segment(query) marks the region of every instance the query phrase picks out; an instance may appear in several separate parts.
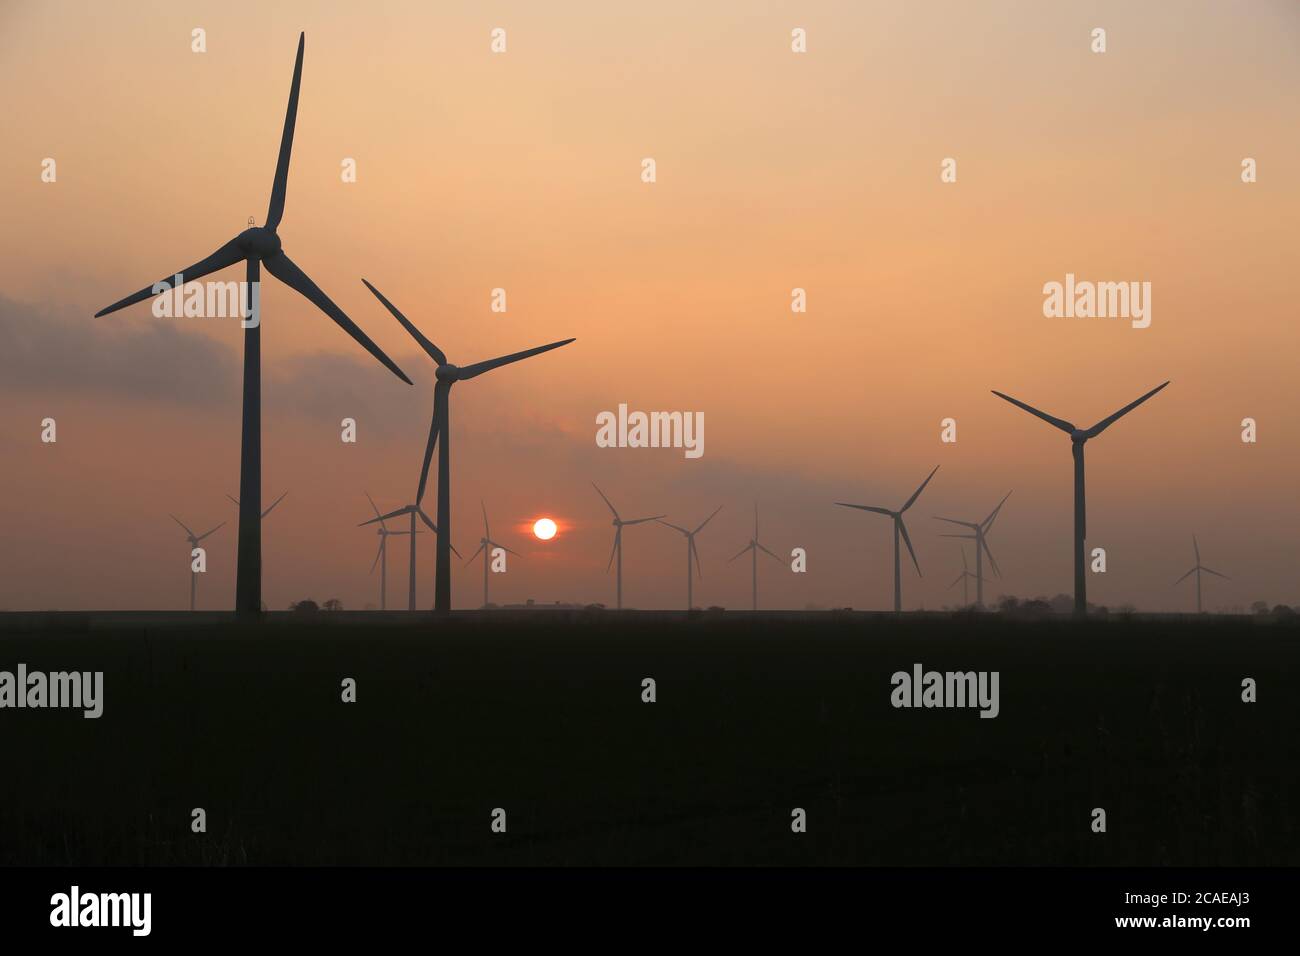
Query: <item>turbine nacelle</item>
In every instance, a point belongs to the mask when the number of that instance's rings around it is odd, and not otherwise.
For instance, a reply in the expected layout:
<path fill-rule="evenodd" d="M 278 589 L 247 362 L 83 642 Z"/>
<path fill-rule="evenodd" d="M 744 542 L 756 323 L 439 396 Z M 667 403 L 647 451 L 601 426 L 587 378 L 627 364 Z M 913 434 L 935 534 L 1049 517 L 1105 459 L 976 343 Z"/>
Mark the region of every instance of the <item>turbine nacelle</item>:
<path fill-rule="evenodd" d="M 249 258 L 265 259 L 280 252 L 282 248 L 282 242 L 274 229 L 265 227 L 252 227 L 239 234 L 235 240 L 242 252 Z"/>
<path fill-rule="evenodd" d="M 438 381 L 452 383 L 458 380 L 461 369 L 457 366 L 452 364 L 439 364 L 436 369 L 435 376 Z"/>

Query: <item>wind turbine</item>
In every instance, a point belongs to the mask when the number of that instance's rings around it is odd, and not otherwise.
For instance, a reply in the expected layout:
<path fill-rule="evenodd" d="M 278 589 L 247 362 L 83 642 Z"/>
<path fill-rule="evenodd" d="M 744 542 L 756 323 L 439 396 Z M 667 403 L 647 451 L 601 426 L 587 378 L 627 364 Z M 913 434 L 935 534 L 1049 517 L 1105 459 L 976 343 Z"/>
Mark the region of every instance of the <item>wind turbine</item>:
<path fill-rule="evenodd" d="M 970 528 L 973 533 L 967 534 L 944 534 L 940 536 L 975 540 L 976 568 L 977 606 L 983 608 L 983 555 L 987 554 L 995 575 L 1000 576 L 1000 571 L 987 543 L 986 536 L 998 514 L 1012 492 L 1008 493 L 982 522 L 970 522 L 938 516 L 934 516 L 938 520 Z M 963 549 L 963 564 L 966 560 Z"/>
<path fill-rule="evenodd" d="M 645 517 L 626 521 L 622 519 L 608 498 L 593 481 L 593 486 L 609 508 L 613 515 L 612 524 L 616 527 L 616 532 L 607 571 L 617 556 L 617 571 L 616 575 L 617 587 L 617 608 L 622 609 L 622 550 L 621 535 L 624 527 L 662 519 L 665 515 Z"/>
<path fill-rule="evenodd" d="M 1197 605 L 1196 609 L 1198 614 L 1202 613 L 1202 597 L 1201 574 L 1203 572 L 1229 580 L 1227 576 L 1201 565 L 1200 560 L 1199 547 L 1195 535 L 1193 535 L 1193 541 L 1195 557 L 1195 566 L 1174 582 L 1175 586 L 1192 574 L 1196 573 L 1196 591 Z"/>
<path fill-rule="evenodd" d="M 181 526 L 186 533 L 191 549 L 191 577 L 190 600 L 190 612 L 196 611 L 196 591 L 197 573 L 193 568 L 193 549 L 197 548 L 200 542 L 219 530 L 225 523 L 225 521 L 201 535 L 197 535 L 174 515 L 170 515 L 177 524 Z"/>
<path fill-rule="evenodd" d="M 977 576 L 970 573 L 965 551 L 963 546 L 961 550 L 963 565 L 963 570 L 959 576 L 949 585 L 949 589 L 956 586 L 957 583 L 963 583 L 963 607 L 969 607 L 969 579 Z"/>
<path fill-rule="evenodd" d="M 367 491 L 366 495 L 375 513 L 380 525 L 377 531 L 379 539 L 378 550 L 370 570 L 372 574 L 377 563 L 381 567 L 381 597 L 380 610 L 386 610 L 386 543 L 389 536 L 411 535 L 414 543 L 414 531 L 393 531 L 388 529 L 373 500 Z M 414 562 L 412 558 L 412 567 Z"/>
<path fill-rule="evenodd" d="M 240 472 L 236 609 L 241 616 L 257 616 L 261 608 L 261 388 L 259 283 L 262 264 L 275 277 L 308 299 L 407 385 L 411 381 L 319 287 L 284 252 L 277 231 L 284 212 L 289 164 L 296 122 L 306 33 L 300 37 L 272 191 L 265 226 L 248 228 L 208 256 L 176 274 L 184 280 L 195 280 L 241 261 L 246 262 L 247 297 L 244 336 L 241 457 Z M 95 313 L 97 318 L 152 297 L 159 286 L 169 287 L 172 276 L 144 288 Z"/>
<path fill-rule="evenodd" d="M 752 552 L 752 609 L 757 611 L 757 554 L 760 550 L 769 555 L 780 564 L 782 560 L 758 541 L 758 507 L 755 503 L 754 514 L 755 519 L 754 530 L 754 535 L 749 544 L 728 561 L 733 562 L 748 551 Z"/>
<path fill-rule="evenodd" d="M 687 606 L 688 611 L 693 608 L 693 570 L 698 572 L 702 579 L 702 571 L 696 562 L 700 561 L 694 538 L 724 506 L 720 506 L 698 526 L 693 531 L 659 519 L 660 523 L 680 532 L 685 536 L 687 544 L 687 593 L 688 597 Z"/>
<path fill-rule="evenodd" d="M 905 526 L 902 516 L 914 503 L 937 471 L 939 466 L 936 467 L 901 508 L 895 511 L 886 508 L 837 502 L 837 505 L 886 515 L 892 517 L 894 528 L 894 609 L 896 613 L 901 612 L 901 569 L 899 540 L 901 536 L 913 560 L 918 576 L 922 576 L 917 559 Z"/>
<path fill-rule="evenodd" d="M 1084 447 L 1088 440 L 1097 436 L 1117 420 L 1158 393 L 1171 382 L 1167 381 L 1116 412 L 1087 429 L 1079 429 L 1072 423 L 1047 414 L 1023 402 L 995 390 L 993 394 L 1045 421 L 1070 435 L 1074 462 L 1074 549 L 1075 615 L 1085 616 L 1087 612 L 1085 551 L 1086 525 Z"/>
<path fill-rule="evenodd" d="M 416 516 L 432 531 L 438 535 L 438 528 L 419 505 L 417 498 L 417 503 L 404 506 L 386 514 L 380 515 L 376 507 L 376 517 L 363 522 L 358 526 L 364 526 L 378 522 L 381 526 L 381 532 L 386 527 L 383 521 L 405 515 L 409 517 L 409 530 L 402 532 L 387 532 L 391 534 L 410 534 L 410 550 L 408 568 L 408 610 L 416 611 Z M 371 502 L 373 508 L 375 503 Z"/>
<path fill-rule="evenodd" d="M 481 502 L 483 513 L 485 529 L 484 535 L 480 540 L 480 546 L 466 563 L 471 562 L 479 553 L 483 551 L 484 578 L 483 582 L 484 594 L 483 606 L 486 608 L 488 604 L 488 589 L 490 553 L 488 547 L 498 547 L 508 553 L 519 557 L 518 553 L 507 547 L 491 539 L 485 505 Z"/>
<path fill-rule="evenodd" d="M 439 452 L 437 521 L 442 530 L 438 532 L 435 592 L 435 610 L 444 613 L 450 611 L 451 593 L 451 575 L 450 552 L 455 550 L 451 545 L 449 445 L 449 396 L 452 385 L 459 381 L 466 381 L 486 372 L 568 344 L 576 340 L 571 338 L 462 367 L 448 363 L 445 354 L 418 330 L 408 319 L 367 280 L 363 279 L 363 283 L 395 317 L 437 365 L 434 410 L 421 473 L 415 508 L 422 501 L 434 446 L 441 437 Z"/>
<path fill-rule="evenodd" d="M 265 511 L 261 512 L 259 519 L 263 519 L 286 497 L 288 492 L 286 491 L 269 506 Z M 226 497 L 234 503 L 238 508 L 239 504 L 239 500 L 227 494 Z"/>

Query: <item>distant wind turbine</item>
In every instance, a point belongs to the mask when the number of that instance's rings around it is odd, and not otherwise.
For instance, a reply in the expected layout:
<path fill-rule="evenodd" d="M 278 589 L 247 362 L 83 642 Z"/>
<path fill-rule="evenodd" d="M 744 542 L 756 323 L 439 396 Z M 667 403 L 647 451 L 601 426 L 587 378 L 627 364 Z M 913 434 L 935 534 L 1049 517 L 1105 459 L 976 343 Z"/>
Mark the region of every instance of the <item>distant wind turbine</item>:
<path fill-rule="evenodd" d="M 616 588 L 617 601 L 616 605 L 617 609 L 622 609 L 622 531 L 624 527 L 662 519 L 666 515 L 650 516 L 626 521 L 622 519 L 608 498 L 593 481 L 593 486 L 604 501 L 613 515 L 612 524 L 616 527 L 616 532 L 607 571 L 617 557 Z"/>
<path fill-rule="evenodd" d="M 1085 616 L 1087 611 L 1085 550 L 1086 524 L 1084 446 L 1089 439 L 1096 437 L 1117 420 L 1149 399 L 1171 383 L 1167 381 L 1086 430 L 1079 429 L 1072 423 L 1052 416 L 1003 393 L 993 390 L 993 394 L 1045 421 L 1070 435 L 1074 462 L 1074 549 L 1075 615 Z"/>
<path fill-rule="evenodd" d="M 754 534 L 748 545 L 735 555 L 729 562 L 733 562 L 748 551 L 752 553 L 752 609 L 756 611 L 758 602 L 757 589 L 757 555 L 760 550 L 769 555 L 780 564 L 781 559 L 760 543 L 758 528 L 758 507 L 755 503 L 754 512 Z"/>
<path fill-rule="evenodd" d="M 702 579 L 702 570 L 699 566 L 699 557 L 695 542 L 695 537 L 712 519 L 724 507 L 720 505 L 715 511 L 698 526 L 693 531 L 659 519 L 660 523 L 681 533 L 685 536 L 687 547 L 687 610 L 691 610 L 693 606 L 693 571 L 699 573 Z"/>
<path fill-rule="evenodd" d="M 949 589 L 956 586 L 959 582 L 963 584 L 963 607 L 969 607 L 969 580 L 973 577 L 977 577 L 970 573 L 965 551 L 963 546 L 961 551 L 963 566 L 963 570 L 959 576 L 949 585 Z"/>
<path fill-rule="evenodd" d="M 370 570 L 372 575 L 377 563 L 381 569 L 381 593 L 380 610 L 386 610 L 386 552 L 387 538 L 391 536 L 411 535 L 412 539 L 411 567 L 414 568 L 414 531 L 393 531 L 388 529 L 381 516 L 373 500 L 367 491 L 366 495 L 379 521 L 379 527 L 377 531 L 379 542 L 378 549 Z"/>
<path fill-rule="evenodd" d="M 388 532 L 394 534 L 410 534 L 410 551 L 408 569 L 408 611 L 416 611 L 416 520 L 417 516 L 437 536 L 438 528 L 417 503 L 407 505 L 381 516 L 376 508 L 376 517 L 363 522 L 358 526 L 364 526 L 378 522 L 383 528 L 385 520 L 407 515 L 409 519 L 409 530 L 402 532 Z M 373 508 L 375 503 L 371 502 Z M 460 557 L 458 550 L 456 554 Z"/>
<path fill-rule="evenodd" d="M 424 494 L 434 445 L 441 439 L 439 451 L 437 522 L 442 531 L 438 533 L 435 591 L 435 610 L 445 613 L 450 610 L 451 594 L 451 543 L 449 443 L 449 397 L 451 388 L 457 381 L 466 381 L 486 372 L 568 344 L 576 340 L 571 338 L 462 367 L 448 363 L 445 354 L 418 330 L 406 317 L 369 282 L 363 278 L 363 283 L 402 325 L 437 365 L 434 408 L 415 505 L 419 505 Z"/>
<path fill-rule="evenodd" d="M 286 491 L 267 508 L 260 514 L 259 518 L 263 519 L 287 496 L 288 492 Z M 227 494 L 226 497 L 234 503 L 238 508 L 239 504 L 239 499 Z"/>
<path fill-rule="evenodd" d="M 986 537 L 1002 507 L 1012 492 L 1008 493 L 982 522 L 970 522 L 938 516 L 934 516 L 937 520 L 970 528 L 971 534 L 944 534 L 940 536 L 974 540 L 976 553 L 976 570 L 975 575 L 977 591 L 977 606 L 983 608 L 983 555 L 987 554 L 994 573 L 1000 577 L 1000 571 L 988 545 Z M 963 549 L 963 564 L 966 560 Z"/>
<path fill-rule="evenodd" d="M 247 229 L 205 258 L 179 272 L 182 282 L 195 280 L 244 260 L 248 287 L 245 308 L 252 321 L 245 323 L 241 452 L 236 609 L 241 616 L 257 616 L 261 609 L 261 389 L 259 283 L 263 263 L 272 275 L 308 299 L 399 378 L 410 385 L 410 380 L 284 252 L 277 231 L 284 212 L 288 173 L 298 105 L 306 34 L 301 33 L 266 224 Z M 171 282 L 171 275 L 95 313 L 99 317 L 154 296 L 154 288 Z"/>
<path fill-rule="evenodd" d="M 922 576 L 917 559 L 905 526 L 902 515 L 912 506 L 939 468 L 937 465 L 901 508 L 896 511 L 881 507 L 836 502 L 837 505 L 886 515 L 892 517 L 894 530 L 894 612 L 901 612 L 901 587 L 900 536 L 907 547 L 916 568 L 918 576 Z"/>
<path fill-rule="evenodd" d="M 1196 536 L 1192 535 L 1193 540 L 1195 559 L 1195 566 L 1173 583 L 1176 585 L 1194 573 L 1196 574 L 1196 609 L 1198 614 L 1202 613 L 1202 587 L 1201 576 L 1202 572 L 1230 580 L 1227 576 L 1209 568 L 1202 566 Z"/>
<path fill-rule="evenodd" d="M 484 592 L 483 607 L 487 607 L 489 602 L 488 597 L 489 568 L 491 555 L 489 548 L 499 548 L 518 557 L 518 553 L 507 547 L 491 539 L 485 505 L 481 500 L 481 506 L 483 513 L 485 531 L 483 536 L 480 540 L 480 546 L 465 563 L 471 562 L 481 551 L 483 555 L 484 575 L 483 586 Z"/>
<path fill-rule="evenodd" d="M 191 560 L 190 564 L 191 572 L 190 605 L 190 612 L 196 611 L 196 591 L 197 573 L 193 568 L 193 549 L 198 547 L 199 543 L 224 526 L 225 522 L 221 523 L 203 534 L 197 535 L 174 515 L 170 515 L 176 523 L 182 527 L 186 534 L 191 550 Z"/>

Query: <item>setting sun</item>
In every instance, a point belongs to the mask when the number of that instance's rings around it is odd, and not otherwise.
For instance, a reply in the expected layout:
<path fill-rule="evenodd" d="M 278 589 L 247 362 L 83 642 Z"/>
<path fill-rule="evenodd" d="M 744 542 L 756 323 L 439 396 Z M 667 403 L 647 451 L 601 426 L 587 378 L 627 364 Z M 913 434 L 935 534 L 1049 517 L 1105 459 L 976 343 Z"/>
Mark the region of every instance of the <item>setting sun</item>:
<path fill-rule="evenodd" d="M 537 520 L 533 526 L 533 532 L 537 538 L 544 540 L 548 540 L 554 537 L 557 531 L 557 525 L 552 519 L 543 517 Z"/>

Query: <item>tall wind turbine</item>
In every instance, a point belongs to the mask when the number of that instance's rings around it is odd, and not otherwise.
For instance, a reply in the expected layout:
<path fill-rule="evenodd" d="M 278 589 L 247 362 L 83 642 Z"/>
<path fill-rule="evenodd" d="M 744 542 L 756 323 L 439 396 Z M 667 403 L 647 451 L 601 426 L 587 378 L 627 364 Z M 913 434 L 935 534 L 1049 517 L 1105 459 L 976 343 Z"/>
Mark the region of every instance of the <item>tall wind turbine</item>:
<path fill-rule="evenodd" d="M 969 579 L 977 576 L 970 573 L 965 551 L 963 546 L 961 551 L 963 566 L 963 570 L 959 576 L 949 585 L 949 589 L 956 586 L 959 582 L 963 584 L 963 607 L 969 607 Z"/>
<path fill-rule="evenodd" d="M 782 560 L 759 542 L 758 523 L 758 507 L 755 503 L 754 514 L 754 534 L 747 546 L 730 559 L 728 563 L 733 562 L 748 551 L 752 553 L 752 609 L 757 611 L 757 554 L 760 550 L 769 555 L 780 564 Z"/>
<path fill-rule="evenodd" d="M 367 280 L 363 279 L 363 283 L 395 317 L 437 365 L 434 408 L 415 506 L 422 501 L 434 446 L 441 439 L 439 451 L 437 522 L 442 531 L 437 533 L 437 554 L 435 592 L 435 610 L 445 613 L 450 610 L 451 594 L 451 543 L 449 444 L 449 396 L 452 385 L 459 381 L 466 381 L 486 372 L 568 344 L 576 340 L 571 338 L 462 367 L 448 363 L 445 354 L 418 330 L 408 319 Z"/>
<path fill-rule="evenodd" d="M 612 525 L 616 528 L 616 532 L 607 571 L 617 557 L 616 588 L 617 602 L 616 607 L 621 610 L 622 604 L 622 533 L 623 527 L 662 519 L 665 515 L 645 517 L 626 521 L 622 519 L 608 498 L 593 481 L 593 486 L 604 501 L 613 515 Z"/>
<path fill-rule="evenodd" d="M 970 534 L 942 534 L 943 537 L 970 539 L 975 541 L 976 559 L 976 568 L 977 606 L 983 608 L 983 555 L 987 554 L 995 575 L 1001 575 L 986 539 L 987 533 L 1012 492 L 1008 493 L 982 522 L 969 522 L 939 516 L 935 516 L 936 520 L 947 522 L 972 529 Z M 963 564 L 966 560 L 963 549 Z"/>
<path fill-rule="evenodd" d="M 267 508 L 260 514 L 259 519 L 263 519 L 270 514 L 273 509 L 287 496 L 288 492 L 286 491 Z M 239 504 L 239 499 L 227 494 L 226 497 L 234 503 L 238 508 Z"/>
<path fill-rule="evenodd" d="M 507 547 L 491 539 L 485 504 L 481 502 L 483 513 L 485 530 L 484 535 L 480 540 L 480 546 L 466 562 L 471 562 L 481 551 L 483 555 L 484 576 L 483 585 L 484 596 L 483 607 L 488 607 L 488 591 L 490 555 L 489 548 L 499 548 L 518 557 L 518 553 Z"/>
<path fill-rule="evenodd" d="M 1198 614 L 1202 613 L 1202 585 L 1201 576 L 1202 572 L 1230 580 L 1227 576 L 1209 568 L 1202 566 L 1199 551 L 1199 547 L 1195 535 L 1193 535 L 1193 541 L 1195 557 L 1195 566 L 1174 582 L 1175 586 L 1192 574 L 1196 573 L 1196 609 Z"/>
<path fill-rule="evenodd" d="M 383 530 L 385 520 L 407 515 L 409 519 L 409 530 L 401 532 L 387 532 L 391 534 L 405 534 L 410 536 L 410 545 L 408 569 L 408 611 L 416 611 L 416 537 L 417 533 L 416 520 L 417 516 L 437 536 L 438 528 L 421 508 L 417 498 L 417 503 L 407 505 L 381 516 L 376 508 L 376 517 L 363 522 L 358 526 L 364 526 L 378 522 Z M 459 558 L 459 552 L 455 552 Z M 375 503 L 371 502 L 373 508 Z"/>
<path fill-rule="evenodd" d="M 896 613 L 901 612 L 901 585 L 900 536 L 907 547 L 916 568 L 918 576 L 922 576 L 919 565 L 902 517 L 917 499 L 940 467 L 936 467 L 901 508 L 896 511 L 880 507 L 835 502 L 837 505 L 886 515 L 892 518 L 894 529 L 894 609 Z"/>
<path fill-rule="evenodd" d="M 1084 445 L 1088 440 L 1097 436 L 1117 420 L 1149 399 L 1171 383 L 1167 381 L 1086 430 L 1079 429 L 1072 423 L 1052 416 L 1003 393 L 993 390 L 993 394 L 1045 421 L 1070 435 L 1074 462 L 1074 549 L 1075 615 L 1085 616 L 1087 612 L 1085 549 L 1086 527 Z"/>
<path fill-rule="evenodd" d="M 410 380 L 284 252 L 277 231 L 284 212 L 288 174 L 298 103 L 306 34 L 300 36 L 275 176 L 265 226 L 248 228 L 211 254 L 175 275 L 193 281 L 243 260 L 246 264 L 247 294 L 245 310 L 251 321 L 244 323 L 244 352 L 236 610 L 242 616 L 258 616 L 261 608 L 261 410 L 259 282 L 263 263 L 272 275 L 308 299 L 399 378 L 410 385 Z M 172 275 L 146 287 L 96 313 L 99 317 L 152 297 L 156 287 L 170 283 Z"/>
<path fill-rule="evenodd" d="M 196 591 L 197 573 L 193 568 L 192 553 L 193 549 L 198 547 L 199 543 L 217 531 L 220 527 L 224 526 L 225 521 L 203 534 L 197 535 L 174 515 L 170 515 L 176 523 L 182 527 L 186 534 L 191 550 L 191 564 L 190 612 L 196 611 Z"/>
<path fill-rule="evenodd" d="M 724 507 L 720 505 L 715 511 L 698 526 L 693 531 L 659 519 L 660 523 L 685 535 L 687 547 L 687 610 L 691 610 L 693 606 L 693 571 L 698 572 L 702 579 L 702 571 L 699 567 L 699 557 L 695 542 L 695 537 L 712 519 Z"/>
<path fill-rule="evenodd" d="M 366 495 L 379 522 L 377 533 L 379 540 L 378 550 L 369 573 L 373 573 L 377 563 L 381 569 L 381 595 L 380 610 L 386 610 L 386 553 L 387 537 L 393 536 L 411 535 L 414 543 L 414 531 L 393 531 L 388 529 L 373 500 L 367 491 Z M 411 561 L 412 567 L 415 561 Z"/>

